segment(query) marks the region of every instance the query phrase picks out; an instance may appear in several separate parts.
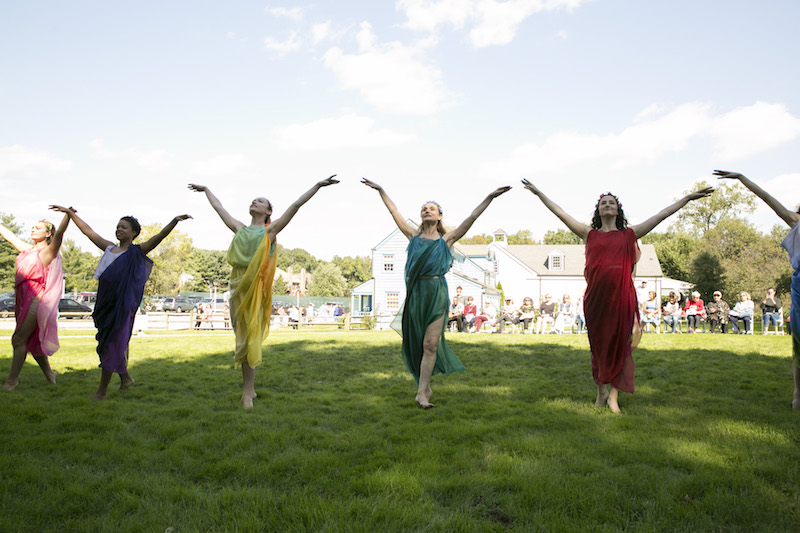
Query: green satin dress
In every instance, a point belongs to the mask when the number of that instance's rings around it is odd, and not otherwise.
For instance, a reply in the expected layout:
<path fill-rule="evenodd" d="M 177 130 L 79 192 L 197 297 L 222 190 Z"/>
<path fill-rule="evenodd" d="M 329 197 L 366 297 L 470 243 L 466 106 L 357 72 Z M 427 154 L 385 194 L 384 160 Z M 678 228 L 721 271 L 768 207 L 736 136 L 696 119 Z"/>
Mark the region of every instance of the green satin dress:
<path fill-rule="evenodd" d="M 433 374 L 442 374 L 447 375 L 455 371 L 464 372 L 465 368 L 454 352 L 446 343 L 444 333 L 446 328 L 449 299 L 445 275 L 450 270 L 453 260 L 451 252 L 443 238 L 432 240 L 414 236 L 409 243 L 407 250 L 407 260 L 405 272 L 406 289 L 407 293 L 402 312 L 402 326 L 399 332 L 402 336 L 402 352 L 405 365 L 418 383 L 423 352 L 423 339 L 427 327 L 436 320 L 442 319 L 442 328 L 437 349 L 437 356 Z"/>

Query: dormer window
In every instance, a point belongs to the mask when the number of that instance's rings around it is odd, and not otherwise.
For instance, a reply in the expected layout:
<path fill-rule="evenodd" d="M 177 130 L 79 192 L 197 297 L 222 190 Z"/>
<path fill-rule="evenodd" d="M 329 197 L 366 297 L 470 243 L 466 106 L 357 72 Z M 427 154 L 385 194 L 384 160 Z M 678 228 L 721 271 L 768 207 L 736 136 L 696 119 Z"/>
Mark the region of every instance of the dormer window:
<path fill-rule="evenodd" d="M 555 251 L 548 256 L 548 266 L 549 270 L 554 271 L 564 271 L 564 256 L 561 252 Z"/>

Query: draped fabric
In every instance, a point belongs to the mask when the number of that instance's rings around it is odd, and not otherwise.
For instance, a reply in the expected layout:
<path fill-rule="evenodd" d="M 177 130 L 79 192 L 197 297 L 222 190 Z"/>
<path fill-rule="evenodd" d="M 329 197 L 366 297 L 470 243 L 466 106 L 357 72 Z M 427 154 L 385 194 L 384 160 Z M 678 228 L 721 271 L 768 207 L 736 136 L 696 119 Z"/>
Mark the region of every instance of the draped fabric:
<path fill-rule="evenodd" d="M 790 262 L 795 271 L 792 276 L 791 283 L 791 297 L 790 320 L 792 333 L 793 359 L 796 365 L 800 366 L 800 221 L 794 226 L 783 240 L 781 245 L 789 254 Z"/>
<path fill-rule="evenodd" d="M 120 374 L 127 374 L 128 348 L 135 316 L 142 300 L 144 288 L 152 270 L 153 262 L 141 250 L 140 246 L 132 244 L 123 252 L 99 275 L 98 283 L 97 298 L 93 315 L 94 322 L 98 331 L 96 337 L 98 342 L 97 351 L 100 358 L 100 367 L 105 370 Z M 105 253 L 111 253 L 111 247 Z"/>
<path fill-rule="evenodd" d="M 437 348 L 436 361 L 433 373 L 448 375 L 455 371 L 464 372 L 465 368 L 451 348 L 447 345 L 444 335 L 447 323 L 446 319 L 449 302 L 447 284 L 444 276 L 450 270 L 453 260 L 451 252 L 443 238 L 432 240 L 414 236 L 409 243 L 407 250 L 407 260 L 405 272 L 406 290 L 406 299 L 398 315 L 401 319 L 401 327 L 398 329 L 397 318 L 391 326 L 402 335 L 402 353 L 405 366 L 419 384 L 420 368 L 423 352 L 423 343 L 425 332 L 430 324 L 442 318 L 442 328 Z"/>
<path fill-rule="evenodd" d="M 245 361 L 254 369 L 262 363 L 262 345 L 269 333 L 272 299 L 272 289 L 277 263 L 276 242 L 265 239 L 266 231 L 264 226 L 246 226 L 237 231 L 228 251 L 228 261 L 233 267 L 231 277 L 231 318 L 236 340 L 234 359 L 238 365 Z"/>
<path fill-rule="evenodd" d="M 32 248 L 20 253 L 16 259 L 15 288 L 15 312 L 18 330 L 27 316 L 34 300 L 39 297 L 36 319 L 36 327 L 28 342 L 26 350 L 34 356 L 49 356 L 55 353 L 59 347 L 57 327 L 58 305 L 63 293 L 63 274 L 61 256 L 57 253 L 48 266 L 44 267 L 39 256 L 40 249 Z"/>
<path fill-rule="evenodd" d="M 634 365 L 632 354 L 640 338 L 639 315 L 636 294 L 633 282 L 633 269 L 639 258 L 639 250 L 635 233 L 629 229 L 605 232 L 591 230 L 587 237 L 585 275 L 587 286 L 584 302 L 584 308 L 591 351 L 591 361 L 593 378 L 598 385 L 609 383 L 617 389 L 630 393 L 634 392 Z"/>

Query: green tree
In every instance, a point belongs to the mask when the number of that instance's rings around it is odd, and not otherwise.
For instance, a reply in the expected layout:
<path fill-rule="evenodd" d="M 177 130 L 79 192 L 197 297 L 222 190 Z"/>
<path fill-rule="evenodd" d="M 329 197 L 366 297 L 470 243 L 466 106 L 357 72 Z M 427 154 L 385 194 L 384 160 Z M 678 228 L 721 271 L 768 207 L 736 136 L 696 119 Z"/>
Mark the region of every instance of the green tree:
<path fill-rule="evenodd" d="M 685 231 L 699 238 L 725 218 L 739 218 L 742 214 L 754 212 L 756 207 L 756 197 L 739 183 L 723 183 L 718 185 L 711 195 L 690 202 L 677 213 L 676 220 L 670 228 Z M 698 181 L 692 189 L 684 192 L 686 194 L 710 186 L 706 181 Z"/>
<path fill-rule="evenodd" d="M 347 292 L 347 283 L 339 268 L 335 265 L 331 263 L 323 263 L 313 272 L 313 280 L 308 291 L 308 296 L 329 296 L 338 297 L 345 296 Z"/>
<path fill-rule="evenodd" d="M 685 281 L 689 281 L 691 266 L 691 259 L 697 245 L 698 240 L 687 233 L 682 231 L 671 231 L 664 233 L 650 233 L 642 238 L 642 243 L 654 245 L 663 273 L 667 277 Z"/>
<path fill-rule="evenodd" d="M 298 272 L 303 268 L 308 272 L 313 272 L 319 261 L 307 251 L 299 248 L 293 249 L 287 249 L 278 243 L 276 250 L 278 254 L 278 258 L 277 267 L 283 270 L 288 270 L 289 267 L 292 267 L 293 271 Z"/>
<path fill-rule="evenodd" d="M 707 302 L 711 300 L 714 291 L 721 290 L 724 294 L 725 286 L 725 281 L 723 271 L 718 257 L 706 251 L 702 251 L 693 258 L 691 265 L 691 278 L 696 290 L 700 293 L 702 299 Z"/>
<path fill-rule="evenodd" d="M 180 273 L 188 271 L 189 259 L 192 253 L 192 239 L 186 234 L 178 230 L 174 230 L 148 255 L 154 262 L 153 270 L 145 288 L 145 294 L 173 294 L 178 290 Z M 143 227 L 141 233 L 137 239 L 139 243 L 144 242 L 161 230 L 163 226 L 159 224 L 151 224 Z"/>
<path fill-rule="evenodd" d="M 464 237 L 458 241 L 459 244 L 468 245 L 486 245 L 492 241 L 492 236 L 487 234 L 479 234 L 469 237 Z"/>
<path fill-rule="evenodd" d="M 185 290 L 196 291 L 208 291 L 210 286 L 215 286 L 224 291 L 228 289 L 231 272 L 231 267 L 227 260 L 227 255 L 226 251 L 193 249 L 189 257 L 186 265 L 187 269 L 186 272 L 194 277 L 185 286 Z"/>
<path fill-rule="evenodd" d="M 272 290 L 272 295 L 284 295 L 288 294 L 288 290 L 286 288 L 286 281 L 282 275 L 278 274 L 274 279 Z"/>
<path fill-rule="evenodd" d="M 571 231 L 563 229 L 559 229 L 555 231 L 548 229 L 543 238 L 543 243 L 548 245 L 571 244 L 583 244 L 583 241 L 575 234 Z"/>
<path fill-rule="evenodd" d="M 339 268 L 347 283 L 347 289 L 349 290 L 372 278 L 372 259 L 368 257 L 354 257 L 348 256 L 344 257 L 334 256 L 331 263 Z M 316 276 L 316 269 L 314 273 Z"/>
<path fill-rule="evenodd" d="M 16 249 L 9 243 L 3 239 L 0 243 L 0 292 L 9 292 L 14 290 L 15 280 L 15 264 L 18 253 Z M 21 236 L 22 226 L 15 221 L 14 215 L 0 212 L 0 223 L 18 236 Z"/>
<path fill-rule="evenodd" d="M 515 233 L 507 236 L 507 240 L 508 244 L 515 245 L 536 244 L 540 243 L 532 238 L 532 234 L 530 230 L 520 230 Z"/>
<path fill-rule="evenodd" d="M 93 277 L 97 266 L 98 258 L 87 252 L 81 250 L 72 239 L 64 239 L 61 249 L 62 263 L 65 279 L 65 292 L 72 292 L 97 291 L 97 282 Z"/>

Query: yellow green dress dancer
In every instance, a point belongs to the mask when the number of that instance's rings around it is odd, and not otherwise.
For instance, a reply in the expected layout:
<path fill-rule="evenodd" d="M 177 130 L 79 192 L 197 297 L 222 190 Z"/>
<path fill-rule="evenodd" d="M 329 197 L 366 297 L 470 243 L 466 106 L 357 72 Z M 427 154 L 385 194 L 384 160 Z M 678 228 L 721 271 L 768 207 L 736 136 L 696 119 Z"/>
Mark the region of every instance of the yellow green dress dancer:
<path fill-rule="evenodd" d="M 430 201 L 423 204 L 420 212 L 422 223 L 418 229 L 411 226 L 401 214 L 381 186 L 364 178 L 361 182 L 373 189 L 377 190 L 399 229 L 409 240 L 408 253 L 405 274 L 407 293 L 402 312 L 401 334 L 403 338 L 402 349 L 404 363 L 417 382 L 415 401 L 420 408 L 427 409 L 435 406 L 430 401 L 432 393 L 430 383 L 433 373 L 449 374 L 456 371 L 464 371 L 464 367 L 445 341 L 444 335 L 449 301 L 445 274 L 450 270 L 453 260 L 450 250 L 453 244 L 465 234 L 494 198 L 508 191 L 511 187 L 501 187 L 490 193 L 456 229 L 446 230 L 442 223 L 442 210 L 438 203 Z"/>
<path fill-rule="evenodd" d="M 253 200 L 249 208 L 251 219 L 250 226 L 233 218 L 208 188 L 202 185 L 189 184 L 189 189 L 198 192 L 203 192 L 223 222 L 235 235 L 228 252 L 228 261 L 232 265 L 231 284 L 231 320 L 235 335 L 235 345 L 234 360 L 237 365 L 241 365 L 243 378 L 243 390 L 241 400 L 243 407 L 251 408 L 257 395 L 254 388 L 256 369 L 262 362 L 262 345 L 268 334 L 272 303 L 271 298 L 273 281 L 277 264 L 276 237 L 286 226 L 301 206 L 313 197 L 320 188 L 338 183 L 334 175 L 317 183 L 290 206 L 282 216 L 274 221 L 271 220 L 272 206 L 266 198 L 260 197 Z"/>

